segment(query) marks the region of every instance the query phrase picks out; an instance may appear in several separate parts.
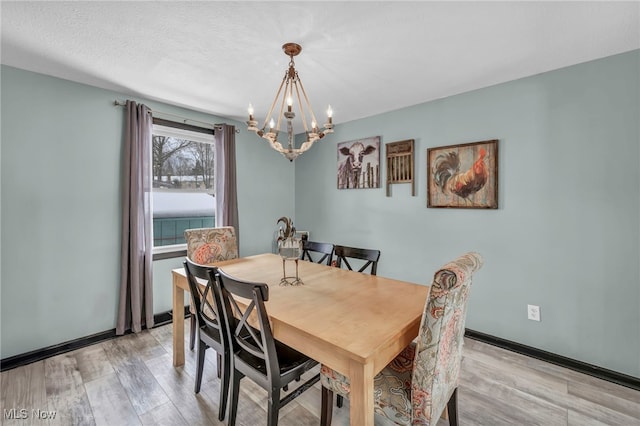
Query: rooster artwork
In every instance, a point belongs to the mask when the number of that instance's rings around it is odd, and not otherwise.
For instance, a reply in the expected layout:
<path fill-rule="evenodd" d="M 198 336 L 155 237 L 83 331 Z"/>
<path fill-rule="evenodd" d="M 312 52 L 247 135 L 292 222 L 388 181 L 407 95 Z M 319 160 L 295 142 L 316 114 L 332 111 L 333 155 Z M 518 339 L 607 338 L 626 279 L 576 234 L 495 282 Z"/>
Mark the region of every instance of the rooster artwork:
<path fill-rule="evenodd" d="M 497 201 L 495 160 L 497 152 L 497 140 L 434 149 L 429 149 L 429 162 L 431 166 L 429 187 L 430 193 L 428 199 L 430 207 L 493 208 L 497 208 Z M 493 155 L 487 155 L 489 150 Z M 488 188 L 490 182 L 493 188 Z"/>

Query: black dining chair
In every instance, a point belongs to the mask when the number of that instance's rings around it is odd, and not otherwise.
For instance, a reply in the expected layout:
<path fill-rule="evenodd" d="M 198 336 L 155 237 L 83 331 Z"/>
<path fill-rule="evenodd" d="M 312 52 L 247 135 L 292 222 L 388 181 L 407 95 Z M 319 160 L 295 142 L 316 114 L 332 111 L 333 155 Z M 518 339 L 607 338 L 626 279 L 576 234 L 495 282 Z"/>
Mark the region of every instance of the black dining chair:
<path fill-rule="evenodd" d="M 323 263 L 327 265 L 331 265 L 333 258 L 334 248 L 333 244 L 325 243 L 303 240 L 303 251 L 301 259 L 306 260 L 317 263 Z M 312 252 L 314 254 L 313 256 L 318 256 L 315 260 L 312 256 Z"/>
<path fill-rule="evenodd" d="M 353 270 L 353 269 L 348 259 L 357 259 L 365 262 L 358 270 L 358 272 L 366 272 L 366 269 L 370 267 L 369 273 L 372 275 L 376 275 L 377 271 L 377 265 L 381 254 L 380 250 L 359 248 L 338 245 L 334 245 L 334 253 L 336 257 L 336 266 L 341 267 L 345 266 L 348 270 Z"/>
<path fill-rule="evenodd" d="M 184 266 L 194 309 L 197 339 L 197 364 L 194 390 L 196 394 L 200 392 L 203 374 L 206 349 L 213 348 L 217 355 L 217 374 L 221 381 L 219 401 L 218 420 L 224 420 L 229 390 L 231 363 L 231 352 L 222 312 L 222 306 L 220 298 L 217 294 L 215 282 L 216 267 L 196 264 L 187 258 L 184 262 Z M 202 284 L 197 281 L 201 280 Z"/>
<path fill-rule="evenodd" d="M 245 377 L 249 378 L 268 392 L 267 426 L 277 426 L 279 410 L 318 381 L 319 373 L 307 380 L 281 399 L 281 390 L 287 391 L 289 382 L 300 380 L 303 374 L 319 363 L 274 338 L 265 305 L 269 298 L 269 289 L 268 284 L 242 281 L 225 274 L 223 270 L 218 269 L 216 285 L 222 301 L 225 322 L 232 349 L 233 357 L 231 375 L 231 393 L 228 420 L 228 426 L 235 426 L 240 383 L 241 379 Z M 233 296 L 245 299 L 247 306 L 241 306 Z"/>

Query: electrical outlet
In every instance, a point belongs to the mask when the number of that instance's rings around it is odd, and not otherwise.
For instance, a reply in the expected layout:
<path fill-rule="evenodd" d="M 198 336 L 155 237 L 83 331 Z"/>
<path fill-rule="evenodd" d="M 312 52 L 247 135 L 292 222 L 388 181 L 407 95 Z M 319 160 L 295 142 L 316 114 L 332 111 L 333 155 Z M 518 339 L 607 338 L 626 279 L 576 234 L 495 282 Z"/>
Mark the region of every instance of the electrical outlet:
<path fill-rule="evenodd" d="M 540 316 L 540 307 L 536 305 L 527 305 L 527 311 L 528 319 L 530 320 L 537 321 L 541 321 Z"/>

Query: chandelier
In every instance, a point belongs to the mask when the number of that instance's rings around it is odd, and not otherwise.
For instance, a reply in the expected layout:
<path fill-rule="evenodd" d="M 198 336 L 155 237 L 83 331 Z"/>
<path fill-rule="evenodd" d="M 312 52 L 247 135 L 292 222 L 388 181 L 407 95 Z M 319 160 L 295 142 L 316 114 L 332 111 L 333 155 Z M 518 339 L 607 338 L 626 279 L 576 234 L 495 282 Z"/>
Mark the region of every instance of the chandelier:
<path fill-rule="evenodd" d="M 248 107 L 249 118 L 247 129 L 252 131 L 268 141 L 273 149 L 281 153 L 288 159 L 292 161 L 312 146 L 314 142 L 333 132 L 332 111 L 330 104 L 327 110 L 327 121 L 321 131 L 318 127 L 317 121 L 302 83 L 296 70 L 293 58 L 301 52 L 302 47 L 295 43 L 285 43 L 282 48 L 285 54 L 290 57 L 289 67 L 286 72 L 261 129 L 257 127 L 258 123 L 254 118 L 252 104 Z M 292 121 L 296 116 L 293 110 L 294 98 L 298 107 L 306 138 L 299 148 L 294 147 L 294 135 Z M 287 147 L 283 146 L 278 140 L 281 123 L 283 116 L 287 122 Z M 273 117 L 274 109 L 279 103 L 279 110 L 276 123 Z M 308 126 L 308 117 L 312 121 Z"/>

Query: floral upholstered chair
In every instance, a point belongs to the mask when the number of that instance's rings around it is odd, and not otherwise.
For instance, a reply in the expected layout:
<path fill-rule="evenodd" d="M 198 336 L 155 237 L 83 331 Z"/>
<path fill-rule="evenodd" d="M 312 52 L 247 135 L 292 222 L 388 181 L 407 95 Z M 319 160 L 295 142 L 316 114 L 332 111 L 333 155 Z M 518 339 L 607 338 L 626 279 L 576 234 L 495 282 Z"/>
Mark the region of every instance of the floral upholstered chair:
<path fill-rule="evenodd" d="M 483 265 L 482 257 L 476 253 L 468 253 L 444 266 L 435 273 L 422 317 L 418 338 L 407 347 L 374 378 L 374 402 L 375 412 L 400 425 L 435 425 L 447 406 L 450 425 L 457 425 L 457 390 L 461 359 L 467 304 L 473 273 Z M 323 365 L 321 369 L 322 395 L 321 425 L 329 425 L 331 421 L 333 392 L 348 397 L 350 390 L 349 378 Z"/>
<path fill-rule="evenodd" d="M 233 259 L 238 257 L 238 248 L 235 230 L 232 226 L 227 227 L 207 228 L 188 229 L 184 231 L 184 235 L 187 245 L 187 257 L 197 264 L 206 265 L 219 261 Z"/>
<path fill-rule="evenodd" d="M 238 246 L 234 227 L 228 226 L 226 227 L 188 229 L 184 231 L 184 235 L 187 245 L 187 257 L 195 263 L 202 265 L 209 265 L 215 262 L 238 258 Z M 191 315 L 190 332 L 190 349 L 193 350 L 195 345 L 196 329 L 196 320 L 192 306 L 190 306 Z"/>

